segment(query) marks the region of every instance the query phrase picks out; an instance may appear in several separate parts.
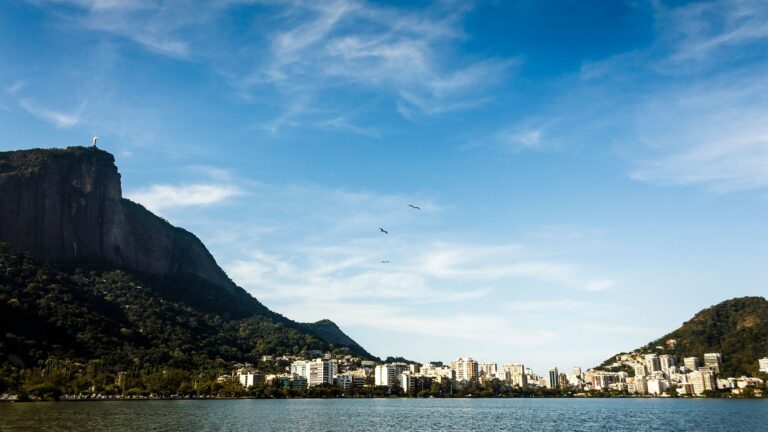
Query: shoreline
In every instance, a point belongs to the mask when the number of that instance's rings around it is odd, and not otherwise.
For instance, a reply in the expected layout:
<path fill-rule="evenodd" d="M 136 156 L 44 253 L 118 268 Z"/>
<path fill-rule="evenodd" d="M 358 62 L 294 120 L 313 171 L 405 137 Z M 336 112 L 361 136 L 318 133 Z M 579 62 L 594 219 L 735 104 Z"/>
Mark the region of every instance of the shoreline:
<path fill-rule="evenodd" d="M 470 396 L 448 397 L 403 397 L 399 396 L 385 397 L 297 397 L 289 398 L 249 397 L 142 397 L 62 397 L 58 400 L 50 399 L 36 399 L 22 400 L 0 399 L 0 403 L 7 403 L 12 404 L 17 403 L 64 402 L 114 402 L 118 401 L 135 402 L 160 401 L 189 401 L 232 400 L 344 400 L 373 399 L 380 400 L 384 399 L 401 400 L 469 400 L 474 399 L 478 400 L 493 399 L 634 399 L 675 400 L 768 400 L 766 397 L 734 397 L 730 396 L 714 397 L 700 397 L 682 396 L 678 397 L 643 395 L 611 396 L 596 395 L 594 396 L 563 396 L 559 397 L 543 396 L 511 397 L 498 396 L 494 397 L 474 397 Z"/>

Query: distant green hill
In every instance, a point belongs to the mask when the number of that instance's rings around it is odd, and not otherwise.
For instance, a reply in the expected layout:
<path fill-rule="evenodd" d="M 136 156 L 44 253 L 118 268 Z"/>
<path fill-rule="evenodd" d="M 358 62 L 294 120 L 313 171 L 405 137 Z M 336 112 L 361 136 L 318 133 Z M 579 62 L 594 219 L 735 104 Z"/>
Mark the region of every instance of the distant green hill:
<path fill-rule="evenodd" d="M 723 364 L 721 376 L 740 376 L 745 374 L 754 376 L 758 374 L 758 359 L 768 356 L 768 300 L 762 297 L 743 297 L 728 300 L 698 312 L 695 316 L 676 330 L 636 350 L 643 353 L 675 354 L 680 362 L 683 357 L 702 357 L 705 352 L 718 352 L 722 354 Z M 673 346 L 666 343 L 671 339 L 677 341 Z M 612 357 L 603 364 L 606 365 L 614 362 Z"/>

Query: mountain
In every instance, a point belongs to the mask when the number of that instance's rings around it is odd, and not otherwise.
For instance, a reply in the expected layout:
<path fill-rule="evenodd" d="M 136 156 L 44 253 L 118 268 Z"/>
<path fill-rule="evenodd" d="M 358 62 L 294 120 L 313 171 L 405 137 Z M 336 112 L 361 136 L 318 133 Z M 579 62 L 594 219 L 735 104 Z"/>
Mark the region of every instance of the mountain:
<path fill-rule="evenodd" d="M 117 364 L 130 360 L 159 365 L 172 363 L 187 366 L 209 361 L 252 361 L 265 354 L 295 354 L 308 350 L 344 349 L 367 358 L 372 356 L 329 320 L 300 324 L 273 312 L 231 281 L 199 239 L 122 196 L 119 174 L 112 155 L 96 148 L 73 147 L 65 149 L 38 149 L 0 153 L 0 243 L 0 297 L 0 365 L 8 360 L 20 367 L 53 357 L 83 360 L 98 358 Z"/>
<path fill-rule="evenodd" d="M 758 359 L 768 356 L 768 300 L 762 297 L 743 297 L 728 300 L 700 311 L 676 330 L 636 350 L 639 353 L 674 354 L 680 362 L 685 357 L 696 357 L 703 358 L 703 354 L 709 352 L 718 352 L 722 354 L 723 366 L 721 370 L 721 376 L 740 376 L 745 374 L 754 376 L 758 374 Z M 602 364 L 607 365 L 613 362 L 612 358 Z"/>
<path fill-rule="evenodd" d="M 201 242 L 192 234 L 182 229 L 174 227 L 137 204 L 122 198 L 120 177 L 112 155 L 96 148 L 71 147 L 66 149 L 39 149 L 0 153 L 0 240 L 47 262 L 78 261 L 98 261 L 146 273 L 160 275 L 186 273 L 198 276 L 234 293 L 240 291 L 221 269 Z"/>

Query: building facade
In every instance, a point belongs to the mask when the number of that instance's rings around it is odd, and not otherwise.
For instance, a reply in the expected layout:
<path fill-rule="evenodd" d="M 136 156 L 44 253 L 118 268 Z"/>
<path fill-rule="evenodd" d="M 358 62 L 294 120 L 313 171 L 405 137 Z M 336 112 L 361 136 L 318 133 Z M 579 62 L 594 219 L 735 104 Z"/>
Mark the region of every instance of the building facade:
<path fill-rule="evenodd" d="M 701 365 L 700 361 L 698 357 L 686 357 L 688 358 L 684 358 L 684 367 L 690 371 L 696 371 Z"/>
<path fill-rule="evenodd" d="M 704 353 L 704 366 L 710 368 L 714 373 L 718 374 L 722 366 L 722 357 L 720 353 Z"/>
<path fill-rule="evenodd" d="M 662 372 L 668 376 L 673 373 L 676 366 L 676 357 L 673 355 L 669 355 L 665 354 L 659 356 L 660 366 Z"/>
<path fill-rule="evenodd" d="M 455 373 L 455 379 L 459 382 L 476 382 L 478 377 L 478 362 L 470 358 L 459 358 L 451 362 L 451 368 Z"/>
<path fill-rule="evenodd" d="M 557 367 L 556 367 L 549 369 L 549 388 L 556 389 L 560 387 L 560 378 L 559 373 Z"/>
<path fill-rule="evenodd" d="M 478 362 L 478 376 L 491 377 L 496 376 L 497 372 L 497 364 L 492 362 Z"/>
<path fill-rule="evenodd" d="M 661 363 L 659 357 L 655 354 L 647 354 L 644 356 L 645 360 L 645 366 L 648 374 L 652 375 L 654 372 L 661 371 Z"/>
<path fill-rule="evenodd" d="M 250 368 L 244 368 L 237 371 L 237 376 L 240 384 L 247 388 L 257 386 L 263 385 L 263 374 L 257 370 Z"/>
<path fill-rule="evenodd" d="M 693 393 L 698 396 L 701 396 L 705 391 L 710 390 L 714 390 L 717 388 L 714 373 L 709 370 L 698 370 L 689 374 L 690 383 L 692 384 L 693 388 Z"/>
<path fill-rule="evenodd" d="M 764 373 L 768 373 L 768 357 L 764 357 L 766 358 L 763 358 L 758 361 L 759 367 L 759 371 Z"/>
<path fill-rule="evenodd" d="M 290 371 L 291 375 L 297 375 L 305 378 L 309 387 L 325 384 L 334 385 L 334 378 L 338 371 L 338 366 L 335 360 L 319 359 L 314 360 L 304 360 L 296 361 L 291 364 Z"/>
<path fill-rule="evenodd" d="M 400 382 L 399 377 L 403 372 L 410 371 L 409 365 L 405 363 L 389 363 L 391 364 L 377 365 L 374 372 L 375 381 L 375 385 L 380 386 L 386 386 L 390 387 L 397 386 L 403 386 Z"/>

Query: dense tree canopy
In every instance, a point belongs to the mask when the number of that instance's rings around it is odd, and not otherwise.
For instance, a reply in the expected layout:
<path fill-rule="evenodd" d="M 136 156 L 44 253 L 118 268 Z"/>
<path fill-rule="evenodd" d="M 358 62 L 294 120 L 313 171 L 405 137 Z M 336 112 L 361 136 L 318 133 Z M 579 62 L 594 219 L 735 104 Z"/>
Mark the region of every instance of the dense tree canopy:
<path fill-rule="evenodd" d="M 256 362 L 262 355 L 299 354 L 308 350 L 329 350 L 333 347 L 301 324 L 273 315 L 246 314 L 236 307 L 231 314 L 217 298 L 221 292 L 216 286 L 191 276 L 151 277 L 126 271 L 92 266 L 63 267 L 43 264 L 18 253 L 6 245 L 0 246 L 0 363 L 20 368 L 37 366 L 51 359 L 84 362 L 98 359 L 107 367 L 118 370 L 164 366 L 168 367 L 194 369 L 217 362 L 236 361 Z"/>

